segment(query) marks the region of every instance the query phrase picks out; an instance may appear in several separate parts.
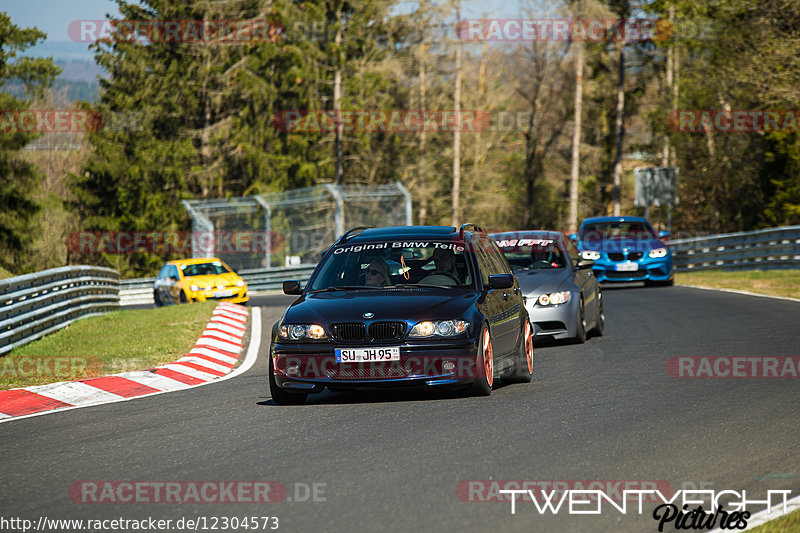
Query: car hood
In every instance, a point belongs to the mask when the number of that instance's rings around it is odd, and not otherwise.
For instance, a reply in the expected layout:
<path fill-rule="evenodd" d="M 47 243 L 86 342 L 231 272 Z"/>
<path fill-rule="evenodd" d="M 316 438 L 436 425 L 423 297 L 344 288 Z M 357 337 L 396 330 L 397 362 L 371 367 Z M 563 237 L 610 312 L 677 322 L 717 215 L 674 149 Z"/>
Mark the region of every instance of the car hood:
<path fill-rule="evenodd" d="M 233 286 L 241 279 L 238 275 L 232 272 L 222 274 L 214 275 L 191 276 L 191 277 L 184 278 L 186 283 L 190 285 L 193 284 L 201 288 L 213 287 L 218 285 Z"/>
<path fill-rule="evenodd" d="M 654 249 L 667 247 L 662 241 L 656 238 L 643 238 L 639 239 L 633 238 L 605 239 L 593 238 L 589 238 L 580 241 L 580 250 L 590 250 L 602 252 L 625 252 L 636 251 L 645 252 Z"/>
<path fill-rule="evenodd" d="M 285 311 L 283 322 L 289 323 L 326 323 L 357 321 L 364 321 L 364 313 L 373 313 L 369 320 L 385 320 L 412 321 L 457 318 L 465 316 L 481 295 L 477 290 L 413 288 L 409 289 L 369 289 L 314 293 L 303 296 Z"/>
<path fill-rule="evenodd" d="M 566 268 L 558 269 L 537 269 L 515 270 L 514 273 L 525 296 L 537 295 L 558 290 L 570 277 L 570 269 Z"/>

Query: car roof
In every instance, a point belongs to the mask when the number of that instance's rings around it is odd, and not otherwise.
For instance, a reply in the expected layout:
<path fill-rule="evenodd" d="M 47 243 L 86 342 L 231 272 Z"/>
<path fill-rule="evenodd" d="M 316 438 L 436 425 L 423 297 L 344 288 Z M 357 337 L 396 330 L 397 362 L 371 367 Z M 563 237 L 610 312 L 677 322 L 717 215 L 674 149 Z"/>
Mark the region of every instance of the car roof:
<path fill-rule="evenodd" d="M 213 258 L 194 258 L 175 260 L 169 261 L 167 264 L 179 266 L 180 265 L 203 264 L 207 263 L 218 262 L 222 262 L 221 259 L 215 257 Z"/>
<path fill-rule="evenodd" d="M 649 224 L 649 222 L 646 218 L 642 217 L 634 216 L 603 216 L 601 217 L 592 217 L 584 219 L 580 226 L 587 224 L 585 223 L 604 222 L 643 222 Z"/>
<path fill-rule="evenodd" d="M 390 227 L 371 228 L 365 229 L 355 236 L 348 238 L 340 244 L 399 238 L 422 238 L 445 239 L 459 238 L 459 228 L 451 226 L 394 226 Z"/>

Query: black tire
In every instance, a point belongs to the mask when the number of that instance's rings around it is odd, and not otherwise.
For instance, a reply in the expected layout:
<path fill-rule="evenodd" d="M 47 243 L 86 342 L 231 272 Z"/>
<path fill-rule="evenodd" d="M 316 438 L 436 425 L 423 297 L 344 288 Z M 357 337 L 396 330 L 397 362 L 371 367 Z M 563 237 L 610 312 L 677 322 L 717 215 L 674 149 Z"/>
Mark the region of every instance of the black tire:
<path fill-rule="evenodd" d="M 585 309 L 584 299 L 581 294 L 579 301 L 579 307 L 577 315 L 576 326 L 576 334 L 574 338 L 575 342 L 581 344 L 586 342 L 587 336 L 586 328 Z"/>
<path fill-rule="evenodd" d="M 180 296 L 180 303 L 187 303 L 188 301 L 188 299 L 185 292 L 182 290 L 181 289 Z"/>
<path fill-rule="evenodd" d="M 533 328 L 526 316 L 525 320 L 526 324 L 524 328 L 517 359 L 511 371 L 500 378 L 507 383 L 531 383 L 534 365 Z"/>
<path fill-rule="evenodd" d="M 156 307 L 160 307 L 164 305 L 163 304 L 160 299 L 158 292 L 159 291 L 155 291 L 153 292 L 154 302 Z"/>
<path fill-rule="evenodd" d="M 480 336 L 478 351 L 475 370 L 477 374 L 476 378 L 469 390 L 472 395 L 477 396 L 487 396 L 491 395 L 494 380 L 493 369 L 493 352 L 491 342 L 491 336 L 488 327 L 484 326 Z"/>
<path fill-rule="evenodd" d="M 270 394 L 274 402 L 279 405 L 299 405 L 304 403 L 307 397 L 307 393 L 293 393 L 285 390 L 278 386 L 275 380 L 274 374 L 273 361 L 271 356 L 269 359 L 269 384 Z"/>
<path fill-rule="evenodd" d="M 603 303 L 602 293 L 598 288 L 598 294 L 597 296 L 598 300 L 597 319 L 594 328 L 592 332 L 594 336 L 604 336 L 604 331 L 605 319 Z"/>

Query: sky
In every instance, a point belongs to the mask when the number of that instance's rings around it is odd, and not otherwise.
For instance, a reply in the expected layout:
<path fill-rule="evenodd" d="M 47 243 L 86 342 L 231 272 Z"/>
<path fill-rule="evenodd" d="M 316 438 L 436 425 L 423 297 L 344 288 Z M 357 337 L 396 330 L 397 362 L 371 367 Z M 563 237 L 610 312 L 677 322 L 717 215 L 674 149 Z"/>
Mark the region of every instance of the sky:
<path fill-rule="evenodd" d="M 23 27 L 30 27 L 34 26 L 47 33 L 46 42 L 26 50 L 26 55 L 42 57 L 51 56 L 55 59 L 74 60 L 78 59 L 93 60 L 93 54 L 88 49 L 89 43 L 71 41 L 67 31 L 71 22 L 79 20 L 105 20 L 107 12 L 118 16 L 117 4 L 111 0 L 0 0 L 0 11 L 6 11 L 14 24 Z M 462 18 L 480 18 L 488 15 L 491 18 L 521 18 L 520 6 L 531 2 L 524 0 L 462 0 Z M 416 3 L 412 0 L 398 2 L 406 8 Z"/>

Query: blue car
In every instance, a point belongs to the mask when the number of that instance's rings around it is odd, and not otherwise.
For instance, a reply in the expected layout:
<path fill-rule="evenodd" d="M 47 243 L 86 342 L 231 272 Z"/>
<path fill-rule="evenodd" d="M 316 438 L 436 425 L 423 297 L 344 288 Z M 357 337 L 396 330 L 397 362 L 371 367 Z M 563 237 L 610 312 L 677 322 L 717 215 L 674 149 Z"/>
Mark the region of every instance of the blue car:
<path fill-rule="evenodd" d="M 579 233 L 570 236 L 581 253 L 583 259 L 594 261 L 593 270 L 598 282 L 626 282 L 643 281 L 647 284 L 660 285 L 672 285 L 674 281 L 674 270 L 671 249 L 661 239 L 668 236 L 669 232 L 662 231 L 657 233 L 646 219 L 641 217 L 625 216 L 621 217 L 599 217 L 587 218 L 582 222 Z"/>

